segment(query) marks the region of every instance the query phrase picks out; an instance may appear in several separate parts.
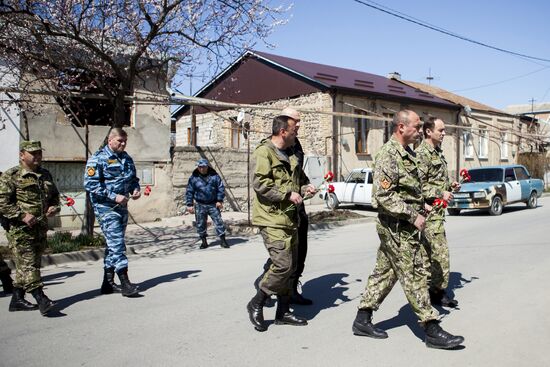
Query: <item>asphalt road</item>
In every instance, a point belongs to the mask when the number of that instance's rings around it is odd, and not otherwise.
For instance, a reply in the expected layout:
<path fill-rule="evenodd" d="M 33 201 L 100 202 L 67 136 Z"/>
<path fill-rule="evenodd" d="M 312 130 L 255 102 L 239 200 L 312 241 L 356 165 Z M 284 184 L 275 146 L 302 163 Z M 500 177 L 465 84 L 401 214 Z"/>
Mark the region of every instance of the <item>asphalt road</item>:
<path fill-rule="evenodd" d="M 271 325 L 266 333 L 256 333 L 249 321 L 245 306 L 254 292 L 252 283 L 259 273 L 266 255 L 260 237 L 230 238 L 231 249 L 227 250 L 214 246 L 206 250 L 195 250 L 174 246 L 157 251 L 151 246 L 130 259 L 130 278 L 141 285 L 143 297 L 130 299 L 116 295 L 100 296 L 98 290 L 102 275 L 101 262 L 75 263 L 44 268 L 48 296 L 59 301 L 60 309 L 54 317 L 46 318 L 35 312 L 8 313 L 9 298 L 0 298 L 0 366 L 360 366 L 550 366 L 550 357 L 546 349 L 550 343 L 550 295 L 546 281 L 550 278 L 550 196 L 540 200 L 539 208 L 530 211 L 520 204 L 505 210 L 503 216 L 495 217 L 475 212 L 448 218 L 447 231 L 451 249 L 451 286 L 460 304 L 460 309 L 443 312 L 443 328 L 466 337 L 464 349 L 450 351 L 427 349 L 422 341 L 423 335 L 398 283 L 375 316 L 375 322 L 390 333 L 387 340 L 376 340 L 351 335 L 351 327 L 360 294 L 374 263 L 378 242 L 373 222 L 310 232 L 310 246 L 303 287 L 305 294 L 314 300 L 314 306 L 296 307 L 296 313 L 306 316 L 310 324 L 305 327 Z M 272 321 L 275 310 L 266 308 L 265 318 Z"/>

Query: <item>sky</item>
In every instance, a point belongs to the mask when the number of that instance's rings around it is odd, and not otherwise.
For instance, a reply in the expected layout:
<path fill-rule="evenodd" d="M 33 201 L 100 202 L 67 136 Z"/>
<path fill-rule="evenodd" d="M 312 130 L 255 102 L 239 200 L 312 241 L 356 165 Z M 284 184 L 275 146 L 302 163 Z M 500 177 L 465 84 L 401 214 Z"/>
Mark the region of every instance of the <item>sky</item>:
<path fill-rule="evenodd" d="M 503 109 L 508 105 L 523 104 L 538 103 L 550 101 L 550 61 L 531 60 L 490 49 L 442 34 L 395 17 L 350 0 L 296 0 L 288 14 L 288 23 L 277 28 L 268 39 L 275 49 L 259 43 L 253 49 L 287 57 L 352 69 L 385 76 L 390 72 L 398 71 L 404 80 L 428 83 L 428 74 L 433 77 L 431 84 L 496 108 Z M 522 1 L 470 0 L 455 1 L 439 0 L 379 0 L 375 3 L 365 0 L 366 3 L 377 4 L 470 39 L 521 54 L 550 60 L 550 0 L 526 0 Z M 196 92 L 204 83 L 195 79 L 192 90 Z M 284 1 L 272 1 L 272 4 L 292 4 Z M 188 85 L 180 90 L 190 90 Z"/>

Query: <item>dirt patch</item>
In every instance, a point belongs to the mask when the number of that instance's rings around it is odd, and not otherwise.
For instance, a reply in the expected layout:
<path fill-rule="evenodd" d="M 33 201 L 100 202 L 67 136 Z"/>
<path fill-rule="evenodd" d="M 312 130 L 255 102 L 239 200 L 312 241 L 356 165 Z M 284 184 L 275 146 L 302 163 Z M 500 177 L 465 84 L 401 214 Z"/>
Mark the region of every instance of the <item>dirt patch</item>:
<path fill-rule="evenodd" d="M 349 210 L 337 209 L 339 210 L 325 211 L 321 211 L 308 214 L 310 224 L 318 223 L 340 221 L 351 219 L 363 218 L 367 217 Z"/>

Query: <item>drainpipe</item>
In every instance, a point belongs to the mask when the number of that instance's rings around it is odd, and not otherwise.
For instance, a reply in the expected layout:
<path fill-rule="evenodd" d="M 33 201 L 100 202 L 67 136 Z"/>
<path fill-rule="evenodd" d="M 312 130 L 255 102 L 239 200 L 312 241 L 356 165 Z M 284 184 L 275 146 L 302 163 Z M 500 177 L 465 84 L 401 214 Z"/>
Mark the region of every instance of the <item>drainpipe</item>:
<path fill-rule="evenodd" d="M 462 133 L 461 129 L 457 127 L 456 132 L 457 130 L 456 139 L 456 164 L 455 181 L 460 182 L 459 178 L 460 164 L 461 161 L 460 156 L 461 149 L 460 148 L 460 137 Z M 455 125 L 459 126 L 460 124 L 460 120 L 461 110 L 458 110 L 456 114 L 456 120 Z"/>
<path fill-rule="evenodd" d="M 338 117 L 333 115 L 332 128 L 332 170 L 336 178 L 336 181 L 340 179 L 338 159 L 338 139 L 339 133 L 338 128 L 339 130 Z M 333 112 L 337 112 L 336 109 L 336 100 L 337 94 L 335 90 L 332 96 L 332 105 L 333 103 L 332 110 Z"/>

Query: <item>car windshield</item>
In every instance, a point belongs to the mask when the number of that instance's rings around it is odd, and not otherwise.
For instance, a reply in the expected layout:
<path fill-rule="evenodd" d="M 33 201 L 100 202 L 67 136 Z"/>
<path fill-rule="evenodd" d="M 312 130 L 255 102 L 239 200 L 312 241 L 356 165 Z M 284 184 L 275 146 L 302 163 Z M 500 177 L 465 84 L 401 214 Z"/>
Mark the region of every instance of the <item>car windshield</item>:
<path fill-rule="evenodd" d="M 488 182 L 492 181 L 503 182 L 503 170 L 498 168 L 492 169 L 474 169 L 468 171 L 472 179 L 468 182 Z"/>

